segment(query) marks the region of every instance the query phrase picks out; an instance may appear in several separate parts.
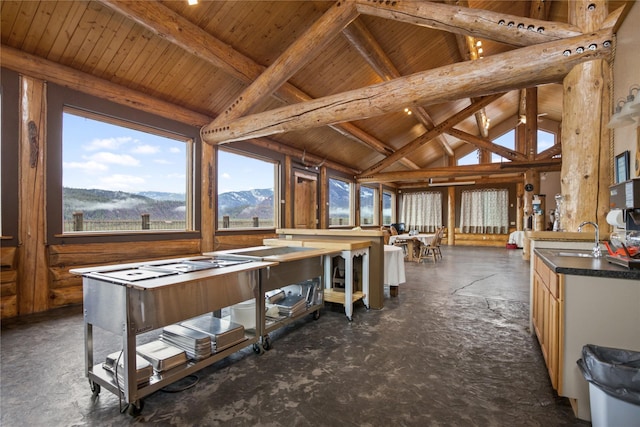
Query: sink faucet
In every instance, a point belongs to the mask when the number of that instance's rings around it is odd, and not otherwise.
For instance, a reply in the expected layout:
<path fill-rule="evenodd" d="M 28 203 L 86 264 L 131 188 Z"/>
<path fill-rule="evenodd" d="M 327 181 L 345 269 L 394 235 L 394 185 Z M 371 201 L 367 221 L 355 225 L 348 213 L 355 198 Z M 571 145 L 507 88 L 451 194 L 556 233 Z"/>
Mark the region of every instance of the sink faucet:
<path fill-rule="evenodd" d="M 583 227 L 584 226 L 589 224 L 593 226 L 595 230 L 595 244 L 592 253 L 594 258 L 600 258 L 602 255 L 599 243 L 599 228 L 597 224 L 593 222 L 589 221 L 584 221 L 586 222 L 581 223 L 578 228 L 578 232 L 581 232 Z"/>

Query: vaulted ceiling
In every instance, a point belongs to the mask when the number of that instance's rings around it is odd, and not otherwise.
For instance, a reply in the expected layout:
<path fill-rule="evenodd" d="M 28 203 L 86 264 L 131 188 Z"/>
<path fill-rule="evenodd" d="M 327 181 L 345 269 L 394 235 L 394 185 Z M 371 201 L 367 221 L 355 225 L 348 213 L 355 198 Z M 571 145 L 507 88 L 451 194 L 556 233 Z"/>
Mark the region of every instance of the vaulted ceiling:
<path fill-rule="evenodd" d="M 506 29 L 509 23 L 544 26 L 544 31 L 567 30 L 567 0 L 507 1 L 465 0 L 433 2 L 445 7 L 443 15 L 416 21 L 392 7 L 417 7 L 424 2 L 358 0 L 357 13 L 344 13 L 351 2 L 317 1 L 202 1 L 192 6 L 185 1 L 1 1 L 2 67 L 29 68 L 30 72 L 60 85 L 92 87 L 104 82 L 126 89 L 133 95 L 147 96 L 180 107 L 175 116 L 203 127 L 214 120 L 224 125 L 226 113 L 233 118 L 239 97 L 256 99 L 240 117 L 356 90 L 435 69 L 447 73 L 451 65 L 490 59 L 523 46 L 518 35 L 496 42 L 477 29 L 482 16 L 504 16 Z M 374 101 L 369 115 L 364 107 L 347 122 L 308 126 L 263 137 L 286 148 L 288 153 L 306 153 L 309 163 L 325 162 L 357 175 L 378 165 L 393 153 L 482 98 L 472 93 L 439 102 L 424 102 L 423 106 L 407 100 L 408 115 L 396 99 L 393 108 L 380 109 Z M 525 80 L 481 108 L 470 109 L 456 124 L 454 132 L 432 131 L 423 143 L 377 169 L 387 172 L 414 171 L 449 165 L 449 157 L 459 157 L 486 145 L 493 136 L 517 125 L 526 108 L 523 88 L 530 86 Z M 527 108 L 540 117 L 541 125 L 556 130 L 562 119 L 562 80 L 556 78 L 537 85 L 537 101 Z M 610 12 L 629 2 L 610 1 Z M 261 74 L 266 82 L 251 85 Z M 451 15 L 460 20 L 448 27 Z M 250 94 L 253 87 L 267 93 Z M 375 96 L 384 99 L 385 91 Z"/>

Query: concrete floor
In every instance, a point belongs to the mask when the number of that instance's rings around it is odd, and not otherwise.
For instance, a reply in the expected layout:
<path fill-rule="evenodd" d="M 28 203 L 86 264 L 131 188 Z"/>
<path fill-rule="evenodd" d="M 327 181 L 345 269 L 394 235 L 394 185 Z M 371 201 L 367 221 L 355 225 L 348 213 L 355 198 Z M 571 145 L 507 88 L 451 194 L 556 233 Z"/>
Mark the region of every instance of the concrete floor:
<path fill-rule="evenodd" d="M 114 426 L 144 424 L 159 426 L 392 426 L 583 426 L 591 424 L 575 419 L 568 402 L 552 390 L 537 341 L 528 328 L 529 264 L 521 259 L 521 251 L 498 248 L 443 248 L 444 259 L 436 264 L 428 259 L 421 264 L 406 262 L 407 283 L 401 285 L 399 296 L 391 298 L 386 290 L 385 308 L 367 311 L 361 304 L 357 305 L 352 323 L 347 320 L 341 306 L 327 305 L 316 322 L 309 316 L 271 334 L 272 349 L 259 357 L 250 347 L 198 372 L 198 384 L 181 392 L 160 391 L 144 399 L 143 413 L 135 417 L 120 412 L 118 397 L 105 390 L 94 399 L 84 374 L 82 309 L 75 307 L 3 322 L 1 338 L 1 426 Z M 96 343 L 96 354 L 118 351 L 117 340 L 108 336 Z"/>

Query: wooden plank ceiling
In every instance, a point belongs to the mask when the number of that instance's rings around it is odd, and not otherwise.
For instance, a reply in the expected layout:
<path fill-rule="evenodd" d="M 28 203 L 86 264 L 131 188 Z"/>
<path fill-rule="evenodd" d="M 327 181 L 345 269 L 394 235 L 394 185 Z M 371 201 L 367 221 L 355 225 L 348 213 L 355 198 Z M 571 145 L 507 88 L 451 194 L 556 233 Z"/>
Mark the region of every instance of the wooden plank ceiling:
<path fill-rule="evenodd" d="M 202 126 L 224 113 L 264 70 L 278 74 L 269 66 L 283 59 L 284 54 L 330 11 L 342 7 L 341 15 L 350 4 L 325 1 L 201 1 L 195 6 L 188 5 L 187 0 L 131 2 L 116 0 L 90 1 L 1 1 L 2 64 L 9 67 L 18 51 L 95 77 L 195 112 L 193 121 Z M 293 67 L 291 75 L 284 75 L 285 86 L 276 85 L 273 96 L 261 97 L 246 114 L 258 113 L 293 104 L 364 88 L 400 77 L 474 60 L 480 60 L 512 51 L 517 46 L 480 37 L 472 39 L 467 36 L 367 13 L 357 13 L 341 22 L 327 19 L 327 34 L 318 31 L 317 50 L 312 43 L 275 68 Z M 413 114 L 409 115 L 401 109 L 330 126 L 312 127 L 268 136 L 269 140 L 285 145 L 289 153 L 305 153 L 310 164 L 325 160 L 357 175 L 370 169 L 393 153 L 478 100 L 461 96 L 457 99 L 423 106 L 410 105 Z M 523 110 L 521 91 L 516 89 L 498 97 L 480 111 L 491 123 L 487 134 L 479 124 L 483 116 L 471 113 L 456 125 L 457 135 L 438 132 L 425 143 L 384 166 L 383 172 L 413 171 L 448 166 L 451 155 L 462 156 L 479 147 L 460 137 L 469 134 L 487 142 L 500 129 L 514 126 Z M 449 0 L 439 5 L 494 12 L 509 16 L 547 20 L 549 29 L 566 23 L 567 1 L 527 1 Z M 536 105 L 529 107 L 556 128 L 562 117 L 562 84 L 552 82 L 540 85 Z M 391 2 L 357 1 L 365 7 L 376 8 L 378 3 L 412 5 L 418 2 Z M 610 1 L 610 11 L 627 2 Z M 476 45 L 477 40 L 482 43 L 480 55 Z"/>

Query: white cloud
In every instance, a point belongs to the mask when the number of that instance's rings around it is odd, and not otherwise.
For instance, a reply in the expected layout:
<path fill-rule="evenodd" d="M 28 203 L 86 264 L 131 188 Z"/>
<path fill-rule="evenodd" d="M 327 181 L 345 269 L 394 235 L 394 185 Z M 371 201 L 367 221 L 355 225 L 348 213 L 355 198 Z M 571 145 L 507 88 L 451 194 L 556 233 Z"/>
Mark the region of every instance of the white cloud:
<path fill-rule="evenodd" d="M 127 175 L 121 174 L 115 174 L 108 177 L 101 178 L 101 182 L 107 186 L 106 188 L 117 190 L 131 190 L 138 189 L 140 185 L 144 184 L 145 180 L 138 176 Z"/>
<path fill-rule="evenodd" d="M 85 162 L 63 162 L 63 168 L 68 169 L 77 169 L 85 171 L 90 173 L 95 172 L 99 172 L 108 170 L 108 167 L 105 165 L 92 160 Z"/>
<path fill-rule="evenodd" d="M 125 166 L 137 166 L 141 163 L 132 156 L 124 154 L 117 154 L 106 152 L 100 152 L 91 156 L 91 160 L 97 162 L 115 164 Z"/>
<path fill-rule="evenodd" d="M 165 159 L 154 159 L 153 162 L 159 164 L 171 164 L 173 163 Z"/>
<path fill-rule="evenodd" d="M 167 175 L 167 178 L 174 179 L 178 179 L 183 180 L 187 177 L 183 174 L 174 173 Z"/>
<path fill-rule="evenodd" d="M 231 179 L 231 178 L 230 174 L 226 173 L 222 173 L 221 177 L 225 179 Z"/>
<path fill-rule="evenodd" d="M 133 137 L 114 137 L 112 138 L 94 139 L 88 145 L 83 148 L 88 151 L 107 150 L 117 150 L 122 145 L 134 141 Z"/>
<path fill-rule="evenodd" d="M 131 150 L 132 153 L 139 154 L 154 154 L 158 152 L 159 152 L 159 147 L 146 144 L 144 145 L 140 145 Z"/>
<path fill-rule="evenodd" d="M 175 147 L 172 147 L 168 150 L 172 153 L 181 153 L 181 150 L 179 148 Z"/>

